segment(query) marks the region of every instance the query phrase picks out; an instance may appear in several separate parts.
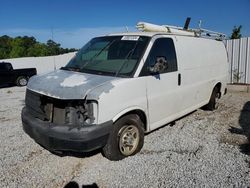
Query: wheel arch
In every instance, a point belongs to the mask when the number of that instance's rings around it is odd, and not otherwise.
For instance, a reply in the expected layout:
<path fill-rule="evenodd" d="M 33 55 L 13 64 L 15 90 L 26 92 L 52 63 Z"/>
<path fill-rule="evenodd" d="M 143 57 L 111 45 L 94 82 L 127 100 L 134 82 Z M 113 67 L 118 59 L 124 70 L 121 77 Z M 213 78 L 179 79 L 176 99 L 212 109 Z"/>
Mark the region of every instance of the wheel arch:
<path fill-rule="evenodd" d="M 144 110 L 140 108 L 136 107 L 131 107 L 133 108 L 129 108 L 124 110 L 119 113 L 112 119 L 114 123 L 115 122 L 119 119 L 126 115 L 130 114 L 134 114 L 138 115 L 141 120 L 143 123 L 143 128 L 146 133 L 148 130 L 148 125 L 147 116 Z"/>
<path fill-rule="evenodd" d="M 214 88 L 218 88 L 219 94 L 219 98 L 221 98 L 222 92 L 221 94 L 222 83 L 221 82 L 217 82 L 214 86 L 213 89 L 214 91 Z M 212 90 L 212 92 L 213 92 L 213 91 Z"/>

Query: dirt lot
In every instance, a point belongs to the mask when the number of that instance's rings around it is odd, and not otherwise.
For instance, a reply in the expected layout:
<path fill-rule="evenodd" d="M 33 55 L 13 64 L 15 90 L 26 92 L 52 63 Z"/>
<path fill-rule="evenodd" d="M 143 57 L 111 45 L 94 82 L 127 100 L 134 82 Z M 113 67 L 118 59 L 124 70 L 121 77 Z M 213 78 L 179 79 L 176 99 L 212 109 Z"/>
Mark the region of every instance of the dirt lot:
<path fill-rule="evenodd" d="M 99 153 L 87 154 L 61 157 L 53 154 L 44 149 L 33 141 L 30 137 L 26 135 L 22 129 L 20 114 L 22 108 L 24 104 L 25 88 L 13 87 L 0 89 L 0 187 L 63 187 L 66 185 L 84 186 L 91 185 L 98 187 L 192 187 L 196 186 L 219 187 L 250 187 L 250 93 L 228 93 L 220 102 L 219 109 L 213 112 L 198 110 L 183 118 L 177 121 L 174 126 L 166 126 L 145 136 L 145 143 L 141 152 L 136 155 L 117 162 L 111 162 L 106 159 Z"/>

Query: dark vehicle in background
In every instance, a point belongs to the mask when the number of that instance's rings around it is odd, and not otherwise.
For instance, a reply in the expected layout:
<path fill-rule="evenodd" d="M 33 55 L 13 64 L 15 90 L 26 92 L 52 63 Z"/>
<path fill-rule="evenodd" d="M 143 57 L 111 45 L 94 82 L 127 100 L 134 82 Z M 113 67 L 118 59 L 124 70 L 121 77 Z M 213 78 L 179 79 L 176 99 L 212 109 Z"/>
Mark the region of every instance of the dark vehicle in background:
<path fill-rule="evenodd" d="M 19 86 L 26 86 L 30 77 L 37 74 L 37 72 L 36 68 L 17 69 L 13 69 L 11 63 L 4 62 L 0 62 L 0 86 L 2 85 L 13 84 Z"/>

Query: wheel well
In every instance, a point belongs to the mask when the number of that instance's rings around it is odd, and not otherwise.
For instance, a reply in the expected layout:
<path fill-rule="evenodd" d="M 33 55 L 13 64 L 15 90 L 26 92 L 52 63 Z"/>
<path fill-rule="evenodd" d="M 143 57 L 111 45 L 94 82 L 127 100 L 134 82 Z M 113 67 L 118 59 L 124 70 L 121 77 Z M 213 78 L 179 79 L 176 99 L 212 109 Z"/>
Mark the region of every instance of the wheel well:
<path fill-rule="evenodd" d="M 18 80 L 18 79 L 23 77 L 28 79 L 29 77 L 25 75 L 20 75 L 16 77 L 16 80 Z"/>
<path fill-rule="evenodd" d="M 220 96 L 219 97 L 220 99 L 221 95 L 221 88 L 222 84 L 220 82 L 216 84 L 214 88 L 218 88 Z"/>
<path fill-rule="evenodd" d="M 133 110 L 131 111 L 130 111 L 124 114 L 119 118 L 117 119 L 119 119 L 124 116 L 130 114 L 134 114 L 138 115 L 142 122 L 143 122 L 143 127 L 145 132 L 147 129 L 147 119 L 145 113 L 141 110 Z"/>

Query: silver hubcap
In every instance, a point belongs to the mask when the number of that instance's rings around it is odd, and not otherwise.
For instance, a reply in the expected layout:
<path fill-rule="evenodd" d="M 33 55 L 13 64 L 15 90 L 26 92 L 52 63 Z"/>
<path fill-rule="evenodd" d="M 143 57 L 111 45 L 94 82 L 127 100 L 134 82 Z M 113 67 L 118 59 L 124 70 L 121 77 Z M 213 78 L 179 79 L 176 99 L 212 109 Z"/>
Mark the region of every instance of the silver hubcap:
<path fill-rule="evenodd" d="M 134 152 L 138 146 L 139 140 L 139 132 L 137 128 L 133 125 L 129 125 L 120 130 L 119 135 L 120 135 L 119 142 L 119 147 L 120 151 L 123 155 L 128 156 L 134 153 Z"/>
<path fill-rule="evenodd" d="M 21 78 L 19 81 L 20 85 L 25 86 L 23 85 L 27 85 L 27 80 L 25 78 Z"/>

